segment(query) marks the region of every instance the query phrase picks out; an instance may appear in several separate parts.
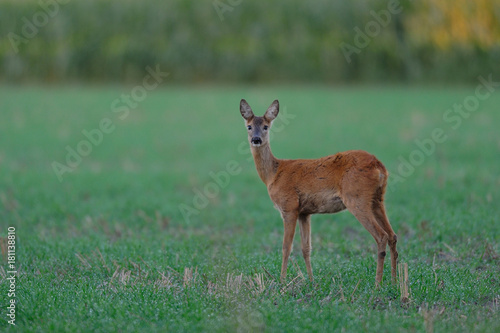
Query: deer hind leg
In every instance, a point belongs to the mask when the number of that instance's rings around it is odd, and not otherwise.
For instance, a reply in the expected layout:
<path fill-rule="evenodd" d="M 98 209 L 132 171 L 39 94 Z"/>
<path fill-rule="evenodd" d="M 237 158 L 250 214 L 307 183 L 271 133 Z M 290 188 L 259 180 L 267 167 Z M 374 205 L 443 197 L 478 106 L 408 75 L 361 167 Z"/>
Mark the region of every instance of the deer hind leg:
<path fill-rule="evenodd" d="M 370 233 L 377 243 L 378 257 L 376 275 L 376 284 L 379 285 L 382 281 L 384 261 L 386 254 L 386 250 L 388 239 L 388 235 L 378 223 L 371 206 L 371 196 L 369 200 L 363 200 L 359 198 L 349 200 L 349 199 L 343 200 L 347 208 L 365 228 Z"/>
<path fill-rule="evenodd" d="M 304 214 L 299 215 L 301 242 L 302 247 L 302 251 L 305 262 L 308 275 L 311 282 L 313 281 L 313 276 L 311 264 L 310 260 L 310 256 L 312 248 L 311 241 L 311 216 Z"/>
<path fill-rule="evenodd" d="M 392 228 L 386 214 L 384 205 L 382 200 L 375 199 L 373 205 L 373 211 L 375 215 L 376 219 L 378 223 L 384 230 L 388 235 L 388 241 L 390 249 L 391 255 L 391 273 L 393 282 L 396 282 L 397 263 L 398 255 L 397 248 L 396 250 L 397 237 Z"/>
<path fill-rule="evenodd" d="M 283 213 L 284 232 L 282 252 L 282 260 L 281 279 L 281 283 L 285 282 L 287 271 L 288 260 L 292 249 L 293 242 L 297 221 L 298 213 Z"/>

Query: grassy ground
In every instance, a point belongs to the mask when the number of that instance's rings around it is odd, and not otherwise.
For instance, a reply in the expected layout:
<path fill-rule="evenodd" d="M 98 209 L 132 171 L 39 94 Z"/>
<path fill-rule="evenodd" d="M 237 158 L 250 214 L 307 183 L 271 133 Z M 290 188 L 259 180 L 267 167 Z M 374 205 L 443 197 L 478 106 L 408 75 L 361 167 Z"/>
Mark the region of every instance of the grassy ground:
<path fill-rule="evenodd" d="M 1 87 L 0 92 L 0 234 L 5 239 L 9 225 L 16 228 L 16 297 L 8 297 L 8 267 L 4 256 L 0 270 L 0 330 L 13 329 L 7 322 L 7 306 L 12 298 L 16 301 L 16 328 L 25 331 L 105 332 L 110 331 L 377 331 L 498 332 L 500 328 L 499 308 L 500 294 L 500 207 L 500 173 L 499 94 L 487 98 L 467 117 L 442 119 L 447 109 L 475 94 L 475 86 L 454 89 L 346 87 L 191 88 L 166 87 L 152 92 L 135 106 L 126 107 L 119 100 L 112 109 L 112 102 L 133 88 L 109 87 L 23 88 Z M 401 302 L 399 289 L 390 283 L 387 260 L 382 288 L 374 289 L 376 249 L 374 241 L 349 212 L 313 217 L 313 247 L 312 262 L 316 280 L 312 285 L 301 277 L 305 270 L 297 236 L 286 286 L 277 282 L 281 260 L 282 223 L 257 175 L 246 144 L 246 132 L 239 111 L 239 99 L 246 98 L 256 113 L 263 113 L 273 99 L 280 98 L 282 111 L 274 126 L 273 151 L 278 158 L 314 158 L 349 149 L 365 149 L 379 156 L 391 173 L 391 187 L 386 196 L 388 214 L 399 239 L 400 261 L 409 264 L 409 302 Z M 52 163 L 66 164 L 67 147 L 85 149 L 83 130 L 96 130 L 104 118 L 107 132 L 73 170 L 56 176 Z M 436 128 L 441 128 L 446 138 L 443 143 L 429 143 Z M 415 140 L 427 143 L 428 154 L 422 153 Z M 229 167 L 232 176 L 222 176 Z"/>

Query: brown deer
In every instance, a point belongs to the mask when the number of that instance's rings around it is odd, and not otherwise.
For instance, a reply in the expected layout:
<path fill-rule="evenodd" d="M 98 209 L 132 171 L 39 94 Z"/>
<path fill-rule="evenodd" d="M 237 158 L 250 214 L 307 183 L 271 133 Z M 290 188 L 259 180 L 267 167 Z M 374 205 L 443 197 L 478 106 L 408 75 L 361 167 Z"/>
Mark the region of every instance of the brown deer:
<path fill-rule="evenodd" d="M 269 139 L 269 132 L 273 121 L 279 113 L 279 103 L 276 99 L 262 117 L 255 116 L 251 108 L 243 98 L 240 103 L 240 111 L 245 121 L 248 132 L 248 138 L 258 174 L 267 187 L 269 195 L 276 208 L 280 211 L 284 225 L 281 279 L 283 283 L 286 277 L 288 260 L 291 252 L 297 221 L 299 219 L 302 250 L 309 278 L 313 282 L 313 276 L 310 259 L 311 249 L 311 214 L 335 213 L 348 209 L 375 239 L 378 249 L 378 258 L 376 274 L 376 285 L 381 284 L 387 243 L 389 243 L 391 254 L 392 277 L 395 282 L 398 253 L 396 249 L 397 238 L 386 215 L 383 201 L 388 175 L 386 168 L 376 157 L 364 151 L 358 150 L 348 151 L 317 159 L 306 159 L 288 160 L 275 158 L 271 151 Z"/>

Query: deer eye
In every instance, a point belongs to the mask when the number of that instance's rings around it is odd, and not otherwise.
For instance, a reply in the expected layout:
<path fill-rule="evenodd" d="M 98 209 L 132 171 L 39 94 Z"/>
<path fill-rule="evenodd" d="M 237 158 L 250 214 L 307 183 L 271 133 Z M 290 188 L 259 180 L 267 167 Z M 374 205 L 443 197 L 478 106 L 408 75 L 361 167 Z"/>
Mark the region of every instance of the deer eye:
<path fill-rule="evenodd" d="M 268 130 L 268 126 L 264 126 L 263 128 L 264 130 Z"/>
<path fill-rule="evenodd" d="M 252 128 L 252 126 L 248 125 L 247 128 L 249 130 L 253 129 Z"/>

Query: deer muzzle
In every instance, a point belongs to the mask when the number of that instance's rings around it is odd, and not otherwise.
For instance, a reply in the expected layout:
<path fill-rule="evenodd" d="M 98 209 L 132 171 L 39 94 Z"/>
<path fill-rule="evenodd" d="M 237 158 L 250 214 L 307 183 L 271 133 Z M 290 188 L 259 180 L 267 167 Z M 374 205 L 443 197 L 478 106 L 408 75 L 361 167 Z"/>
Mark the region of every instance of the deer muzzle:
<path fill-rule="evenodd" d="M 252 137 L 251 142 L 252 144 L 257 146 L 262 144 L 262 139 L 259 137 Z"/>

